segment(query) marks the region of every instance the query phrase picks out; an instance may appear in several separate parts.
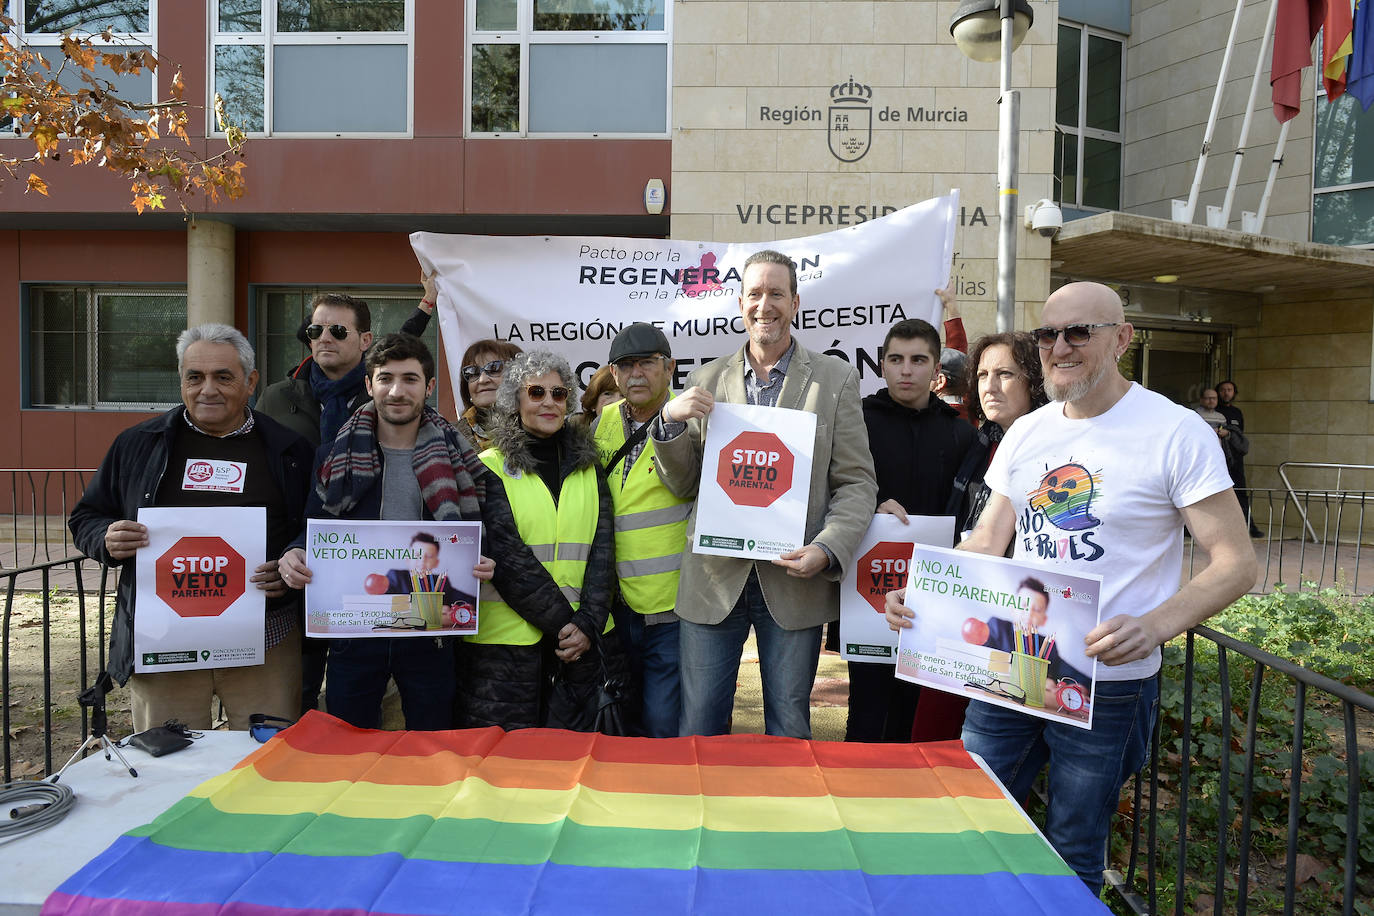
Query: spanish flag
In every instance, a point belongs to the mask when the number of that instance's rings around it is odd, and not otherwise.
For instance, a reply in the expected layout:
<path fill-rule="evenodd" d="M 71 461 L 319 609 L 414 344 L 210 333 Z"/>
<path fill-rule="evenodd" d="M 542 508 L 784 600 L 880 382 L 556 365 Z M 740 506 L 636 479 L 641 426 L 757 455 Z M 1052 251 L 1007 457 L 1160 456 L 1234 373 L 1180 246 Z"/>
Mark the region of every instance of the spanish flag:
<path fill-rule="evenodd" d="M 957 742 L 916 745 L 840 744 L 758 736 L 637 740 L 542 729 L 505 733 L 497 728 L 441 732 L 382 732 L 357 729 L 314 711 L 229 771 L 208 781 L 145 827 L 130 831 L 56 890 L 44 905 L 43 914 L 165 916 L 344 916 L 459 913 L 732 914 L 1015 913 L 1019 916 L 1107 912 Z"/>

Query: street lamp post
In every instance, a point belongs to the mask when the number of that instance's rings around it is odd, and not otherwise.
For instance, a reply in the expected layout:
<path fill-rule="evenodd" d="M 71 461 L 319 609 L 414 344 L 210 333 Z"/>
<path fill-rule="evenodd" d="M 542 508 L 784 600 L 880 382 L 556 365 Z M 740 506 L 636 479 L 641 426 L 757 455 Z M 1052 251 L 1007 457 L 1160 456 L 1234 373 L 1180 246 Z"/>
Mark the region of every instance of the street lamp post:
<path fill-rule="evenodd" d="M 1018 207 L 1019 93 L 1010 88 L 1012 54 L 1023 40 L 1033 20 L 1033 13 L 1028 0 L 964 0 L 951 17 L 950 31 L 962 53 L 977 62 L 1000 61 L 998 172 L 999 196 L 999 222 L 996 330 L 1000 333 L 1012 330 L 1014 325 Z"/>

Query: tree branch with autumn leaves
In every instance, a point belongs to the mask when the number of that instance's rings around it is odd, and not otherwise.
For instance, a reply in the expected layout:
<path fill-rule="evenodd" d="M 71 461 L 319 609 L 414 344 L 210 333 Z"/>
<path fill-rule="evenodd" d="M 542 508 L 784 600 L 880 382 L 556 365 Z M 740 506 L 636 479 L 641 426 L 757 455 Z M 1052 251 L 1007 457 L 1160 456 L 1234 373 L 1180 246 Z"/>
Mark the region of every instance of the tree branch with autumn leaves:
<path fill-rule="evenodd" d="M 13 143 L 0 144 L 0 192 L 7 181 L 20 181 L 21 172 L 67 156 L 71 164 L 101 167 L 133 180 L 131 204 L 140 215 L 147 209 L 163 209 L 169 194 L 188 212 L 187 199 L 202 193 L 212 201 L 242 197 L 245 190 L 243 148 L 246 133 L 227 119 L 222 98 L 216 93 L 212 111 L 226 144 L 224 151 L 202 157 L 195 154 L 186 131 L 191 106 L 183 98 L 185 86 L 179 70 L 171 77 L 168 98 L 151 103 L 137 103 L 121 98 L 113 83 L 96 74 L 99 67 L 117 76 L 155 72 L 162 62 L 146 47 L 119 49 L 109 29 L 98 35 L 103 44 L 97 46 L 91 36 L 61 35 L 61 62 L 52 62 L 17 40 L 14 21 L 0 14 L 0 120 L 10 119 L 24 140 L 34 144 L 31 155 L 16 155 L 6 151 Z M 48 195 L 48 181 L 32 170 L 25 180 L 25 191 Z"/>

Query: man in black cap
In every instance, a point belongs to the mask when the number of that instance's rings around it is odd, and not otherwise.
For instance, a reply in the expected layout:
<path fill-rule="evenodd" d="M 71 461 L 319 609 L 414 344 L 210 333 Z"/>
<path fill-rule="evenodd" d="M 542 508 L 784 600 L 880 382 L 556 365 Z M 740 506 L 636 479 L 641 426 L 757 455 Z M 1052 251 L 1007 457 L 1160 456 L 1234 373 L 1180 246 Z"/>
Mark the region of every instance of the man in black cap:
<path fill-rule="evenodd" d="M 678 640 L 679 620 L 675 612 L 679 573 L 686 540 L 686 525 L 693 501 L 676 496 L 663 485 L 654 469 L 653 439 L 647 435 L 648 425 L 672 395 L 669 387 L 675 368 L 668 339 L 657 326 L 640 322 L 627 325 L 612 341 L 608 360 L 624 399 L 603 407 L 595 431 L 614 504 L 616 564 L 621 596 L 615 609 L 616 631 L 622 634 L 643 698 L 639 732 L 650 737 L 677 737 L 681 707 Z"/>

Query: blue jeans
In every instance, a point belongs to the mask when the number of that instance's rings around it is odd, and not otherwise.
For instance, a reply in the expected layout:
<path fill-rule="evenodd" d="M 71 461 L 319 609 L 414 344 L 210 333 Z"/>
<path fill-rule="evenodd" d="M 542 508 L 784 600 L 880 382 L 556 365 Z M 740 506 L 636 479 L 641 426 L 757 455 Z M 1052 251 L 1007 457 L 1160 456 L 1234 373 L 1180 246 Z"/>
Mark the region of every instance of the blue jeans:
<path fill-rule="evenodd" d="M 1122 786 L 1145 763 L 1158 705 L 1158 678 L 1140 680 L 1096 682 L 1092 713 L 1093 729 L 1087 730 L 975 701 L 968 705 L 962 737 L 966 750 L 980 755 L 1015 799 L 1024 802 L 1039 771 L 1048 760 L 1048 803 L 1044 833 L 1053 847 L 1095 894 L 1101 892 L 1110 818 L 1116 809 Z"/>
<path fill-rule="evenodd" d="M 379 728 L 381 724 L 381 706 L 388 679 L 394 677 L 400 695 L 407 729 L 415 730 L 440 730 L 453 728 L 453 703 L 456 692 L 456 669 L 452 639 L 426 637 L 341 639 L 330 641 L 326 671 L 325 694 L 327 712 L 358 728 Z"/>
<path fill-rule="evenodd" d="M 725 735 L 732 710 L 741 654 L 751 625 L 754 629 L 758 648 L 764 699 L 765 733 L 810 739 L 810 697 L 817 670 L 822 626 L 787 631 L 778 625 L 767 608 L 756 572 L 751 572 L 742 593 L 726 618 L 715 625 L 695 624 L 685 620 L 680 622 L 680 639 L 683 712 L 680 735 Z"/>
<path fill-rule="evenodd" d="M 644 616 L 624 607 L 616 616 L 616 629 L 624 643 L 635 682 L 640 686 L 642 698 L 638 733 L 647 737 L 676 737 L 679 733 L 682 705 L 679 639 L 679 622 L 675 621 L 646 625 Z"/>

